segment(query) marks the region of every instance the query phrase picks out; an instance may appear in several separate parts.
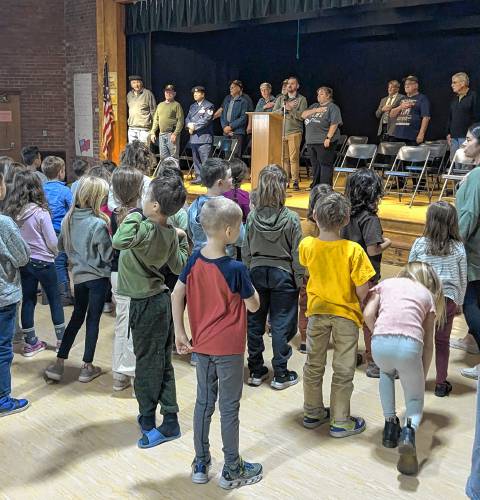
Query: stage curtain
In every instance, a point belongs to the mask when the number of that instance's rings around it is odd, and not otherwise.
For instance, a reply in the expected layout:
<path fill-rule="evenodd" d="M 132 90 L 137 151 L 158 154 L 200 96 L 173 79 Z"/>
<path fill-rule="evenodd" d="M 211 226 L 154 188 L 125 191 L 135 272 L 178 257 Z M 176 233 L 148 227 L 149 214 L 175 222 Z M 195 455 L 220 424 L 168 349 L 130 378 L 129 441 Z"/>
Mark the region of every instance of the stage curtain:
<path fill-rule="evenodd" d="M 137 74 L 143 77 L 145 87 L 151 90 L 151 34 L 147 33 L 143 34 L 132 35 L 128 37 L 127 50 L 127 75 Z"/>

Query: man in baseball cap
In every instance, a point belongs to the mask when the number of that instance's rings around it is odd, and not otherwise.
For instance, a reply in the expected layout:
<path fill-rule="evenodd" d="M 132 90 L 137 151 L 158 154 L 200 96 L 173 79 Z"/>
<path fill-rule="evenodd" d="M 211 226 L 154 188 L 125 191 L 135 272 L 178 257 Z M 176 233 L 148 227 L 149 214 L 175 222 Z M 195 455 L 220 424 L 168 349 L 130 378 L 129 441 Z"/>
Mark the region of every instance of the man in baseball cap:
<path fill-rule="evenodd" d="M 138 139 L 142 142 L 147 143 L 150 129 L 151 127 L 156 106 L 154 95 L 150 90 L 144 88 L 143 79 L 140 75 L 130 75 L 129 79 L 132 90 L 128 92 L 127 96 L 128 118 L 128 143 Z"/>

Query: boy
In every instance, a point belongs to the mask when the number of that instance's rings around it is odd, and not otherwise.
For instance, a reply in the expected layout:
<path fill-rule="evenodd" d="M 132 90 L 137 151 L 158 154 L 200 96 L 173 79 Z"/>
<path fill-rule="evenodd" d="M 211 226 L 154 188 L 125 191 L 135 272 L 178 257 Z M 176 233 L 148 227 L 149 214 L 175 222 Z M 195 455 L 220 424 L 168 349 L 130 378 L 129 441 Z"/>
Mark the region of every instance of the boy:
<path fill-rule="evenodd" d="M 124 220 L 113 237 L 113 247 L 120 251 L 118 278 L 118 294 L 131 298 L 129 324 L 131 330 L 136 360 L 135 392 L 139 407 L 138 422 L 141 428 L 142 436 L 138 443 L 139 448 L 149 448 L 180 437 L 180 429 L 177 416 L 178 410 L 173 366 L 171 362 L 172 348 L 174 338 L 170 297 L 161 268 L 166 264 L 174 274 L 180 274 L 188 258 L 188 241 L 184 231 L 174 228 L 167 224 L 168 217 L 176 213 L 186 201 L 186 191 L 179 176 L 160 176 L 151 182 L 143 207 L 144 218 L 139 212 L 130 213 Z M 156 428 L 155 412 L 159 402 L 164 416 L 162 425 Z"/>
<path fill-rule="evenodd" d="M 65 163 L 60 157 L 54 156 L 48 156 L 43 160 L 41 168 L 48 180 L 43 185 L 44 191 L 51 214 L 53 226 L 58 238 L 61 230 L 61 225 L 64 218 L 72 203 L 73 197 L 71 191 L 66 185 L 64 181 L 65 177 Z M 59 252 L 55 260 L 55 264 L 63 306 L 72 305 L 73 301 L 71 295 L 67 256 L 65 252 Z"/>
<path fill-rule="evenodd" d="M 42 161 L 40 152 L 37 146 L 27 146 L 22 148 L 21 153 L 22 160 L 27 169 L 35 173 L 39 178 L 41 183 L 44 184 L 48 179 L 39 169 L 41 166 Z"/>
<path fill-rule="evenodd" d="M 72 167 L 76 180 L 72 183 L 70 187 L 72 194 L 74 194 L 78 186 L 81 177 L 87 174 L 89 169 L 89 165 L 87 161 L 82 159 L 77 159 L 73 161 Z"/>
<path fill-rule="evenodd" d="M 225 250 L 226 245 L 235 242 L 239 235 L 243 212 L 233 201 L 219 197 L 208 200 L 203 207 L 200 220 L 207 237 L 207 244 L 191 256 L 176 285 L 172 298 L 177 353 L 184 354 L 193 350 L 197 353 L 197 396 L 194 414 L 194 436 L 195 458 L 192 464 L 192 482 L 197 483 L 208 483 L 208 472 L 211 462 L 208 437 L 211 419 L 214 411 L 218 391 L 220 396 L 221 427 L 225 462 L 219 484 L 225 490 L 261 481 L 262 475 L 262 465 L 244 462 L 239 454 L 239 408 L 243 385 L 243 373 L 247 323 L 246 309 L 252 312 L 257 311 L 260 304 L 258 295 L 251 282 L 247 268 L 243 264 L 228 257 Z M 193 348 L 191 347 L 185 332 L 184 318 L 185 298 L 187 299 L 189 319 L 192 335 Z"/>
<path fill-rule="evenodd" d="M 375 275 L 375 271 L 365 251 L 356 243 L 340 238 L 340 230 L 349 222 L 350 212 L 350 204 L 340 193 L 333 193 L 317 201 L 314 210 L 314 218 L 319 229 L 318 238 L 308 236 L 299 245 L 300 263 L 307 268 L 309 276 L 307 287 L 307 314 L 309 318 L 307 332 L 307 359 L 304 369 L 304 416 L 303 425 L 307 428 L 314 428 L 330 420 L 330 436 L 338 438 L 364 432 L 366 425 L 362 418 L 350 416 L 350 400 L 353 389 L 353 380 L 355 369 L 359 328 L 362 323 L 362 312 L 359 304 L 367 297 L 369 289 L 369 280 Z M 333 370 L 330 401 L 332 410 L 324 407 L 322 389 L 328 345 L 331 335 L 334 343 Z"/>

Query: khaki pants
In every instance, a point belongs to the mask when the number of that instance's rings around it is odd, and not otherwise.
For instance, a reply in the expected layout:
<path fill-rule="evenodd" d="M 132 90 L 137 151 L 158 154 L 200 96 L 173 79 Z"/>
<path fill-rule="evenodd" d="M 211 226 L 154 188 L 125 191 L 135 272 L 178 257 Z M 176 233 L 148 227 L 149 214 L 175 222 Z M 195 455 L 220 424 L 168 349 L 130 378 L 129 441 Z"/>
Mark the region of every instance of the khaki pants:
<path fill-rule="evenodd" d="M 334 349 L 332 366 L 333 370 L 330 399 L 331 418 L 335 421 L 339 422 L 347 420 L 350 415 L 350 400 L 353 389 L 353 381 L 356 365 L 356 359 L 359 329 L 353 321 L 338 316 L 328 315 L 314 315 L 309 318 L 307 332 L 307 358 L 304 368 L 304 416 L 312 418 L 323 418 L 325 411 L 323 400 L 323 379 L 325 370 L 329 340 L 332 336 Z"/>
<path fill-rule="evenodd" d="M 283 151 L 283 168 L 287 174 L 289 179 L 290 179 L 294 182 L 299 182 L 299 164 L 300 146 L 302 138 L 302 132 L 298 132 L 287 135 L 284 140 Z"/>

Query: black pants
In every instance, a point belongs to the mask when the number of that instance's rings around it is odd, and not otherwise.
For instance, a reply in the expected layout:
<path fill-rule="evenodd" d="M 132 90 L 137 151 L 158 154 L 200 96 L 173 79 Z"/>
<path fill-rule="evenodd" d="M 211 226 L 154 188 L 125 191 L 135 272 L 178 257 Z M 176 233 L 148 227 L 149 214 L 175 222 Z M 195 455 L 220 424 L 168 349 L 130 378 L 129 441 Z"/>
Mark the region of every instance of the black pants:
<path fill-rule="evenodd" d="M 233 134 L 232 139 L 236 139 L 238 141 L 237 144 L 236 148 L 234 152 L 233 157 L 236 157 L 241 158 L 243 153 L 244 140 L 245 136 L 244 134 Z"/>
<path fill-rule="evenodd" d="M 287 369 L 287 362 L 293 352 L 289 342 L 295 335 L 297 331 L 298 313 L 298 300 L 299 290 L 296 285 L 292 274 L 278 268 L 263 266 L 252 268 L 251 273 L 252 281 L 260 297 L 260 307 L 257 312 L 248 314 L 248 366 L 251 372 L 258 373 L 264 364 L 263 353 L 265 349 L 263 338 L 266 327 L 266 321 L 268 313 L 271 326 L 273 354 L 272 365 L 276 376 L 283 376 Z"/>
<path fill-rule="evenodd" d="M 86 331 L 83 361 L 87 363 L 93 362 L 94 355 L 98 338 L 100 318 L 104 308 L 106 294 L 109 283 L 109 278 L 100 278 L 74 285 L 74 310 L 70 320 L 66 328 L 58 354 L 58 358 L 67 359 L 76 337 L 86 318 Z"/>
<path fill-rule="evenodd" d="M 325 148 L 324 144 L 309 144 L 308 148 L 310 152 L 310 156 L 313 172 L 313 186 L 320 184 L 327 184 L 331 186 L 333 182 L 333 174 L 334 168 L 333 166 L 335 158 L 336 146 L 336 141 L 330 144 L 329 148 Z"/>

